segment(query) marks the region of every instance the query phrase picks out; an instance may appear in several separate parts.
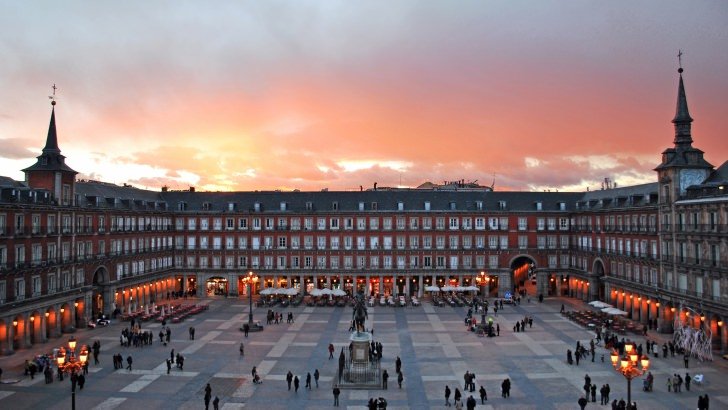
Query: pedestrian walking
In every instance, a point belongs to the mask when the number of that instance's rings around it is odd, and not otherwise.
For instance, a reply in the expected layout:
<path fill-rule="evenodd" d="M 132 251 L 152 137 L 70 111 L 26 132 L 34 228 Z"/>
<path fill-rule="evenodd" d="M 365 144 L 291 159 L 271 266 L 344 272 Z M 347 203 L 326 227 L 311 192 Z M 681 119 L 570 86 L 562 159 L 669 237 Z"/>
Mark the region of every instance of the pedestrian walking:
<path fill-rule="evenodd" d="M 481 400 L 481 404 L 485 404 L 485 401 L 487 401 L 487 393 L 485 388 L 481 385 L 479 392 Z"/>
<path fill-rule="evenodd" d="M 684 366 L 686 369 L 689 368 L 689 357 L 690 357 L 688 353 L 685 353 L 684 358 Z"/>
<path fill-rule="evenodd" d="M 168 374 L 170 374 L 171 368 L 171 361 L 168 359 L 166 359 L 167 373 Z"/>
<path fill-rule="evenodd" d="M 305 387 L 310 390 L 311 390 L 311 374 L 312 373 L 308 372 L 306 378 L 306 382 Z"/>
<path fill-rule="evenodd" d="M 297 393 L 297 392 L 299 388 L 300 382 L 298 377 L 297 374 L 294 378 L 293 382 L 294 384 L 295 393 Z"/>
<path fill-rule="evenodd" d="M 396 373 L 399 373 L 401 371 L 401 367 L 402 363 L 400 358 L 398 355 L 395 362 L 396 368 Z"/>
<path fill-rule="evenodd" d="M 456 408 L 459 406 L 461 406 L 461 393 L 458 387 L 455 388 L 454 397 L 454 403 Z"/>
<path fill-rule="evenodd" d="M 208 410 L 211 399 L 211 387 L 209 383 L 208 382 L 205 388 L 205 393 L 204 397 L 205 409 Z"/>
<path fill-rule="evenodd" d="M 333 390 L 334 402 L 334 406 L 339 406 L 339 400 L 340 390 L 338 387 L 334 387 Z"/>
<path fill-rule="evenodd" d="M 291 390 L 291 386 L 293 379 L 293 375 L 291 371 L 289 370 L 286 376 L 286 379 L 289 392 Z"/>
<path fill-rule="evenodd" d="M 445 405 L 446 407 L 450 407 L 451 406 L 450 402 L 449 398 L 450 400 L 451 391 L 448 385 L 446 385 L 445 388 Z"/>
<path fill-rule="evenodd" d="M 133 360 L 131 356 L 129 355 L 126 360 L 127 362 L 127 370 L 130 371 L 132 370 L 132 364 Z"/>
<path fill-rule="evenodd" d="M 244 344 L 245 343 L 241 342 L 239 348 L 240 356 L 243 357 L 244 355 Z"/>
<path fill-rule="evenodd" d="M 215 399 L 213 401 L 213 409 L 215 410 L 219 410 L 219 402 L 220 400 L 218 396 L 215 396 Z"/>
<path fill-rule="evenodd" d="M 398 372 L 398 376 L 397 379 L 398 385 L 401 390 L 402 386 L 403 378 L 403 374 L 400 370 L 400 372 Z"/>
<path fill-rule="evenodd" d="M 83 374 L 79 374 L 77 380 L 78 385 L 80 390 L 82 390 L 85 383 L 85 377 Z"/>
<path fill-rule="evenodd" d="M 691 376 L 686 371 L 685 377 L 685 381 L 686 391 L 690 391 Z"/>
<path fill-rule="evenodd" d="M 329 359 L 333 359 L 334 357 L 334 351 L 335 349 L 333 344 L 331 342 L 328 347 L 329 355 Z"/>
<path fill-rule="evenodd" d="M 246 323 L 243 325 L 244 337 L 246 337 L 247 339 L 249 331 L 250 327 L 248 323 Z"/>
<path fill-rule="evenodd" d="M 190 340 L 194 340 L 195 330 L 195 328 L 191 326 L 189 328 L 189 336 Z"/>
<path fill-rule="evenodd" d="M 387 388 L 387 381 L 389 376 L 387 370 L 385 369 L 382 374 L 383 388 L 384 389 L 386 390 Z"/>
<path fill-rule="evenodd" d="M 320 374 L 318 369 L 315 369 L 314 373 L 314 377 L 315 383 L 317 388 L 319 388 L 319 380 Z"/>

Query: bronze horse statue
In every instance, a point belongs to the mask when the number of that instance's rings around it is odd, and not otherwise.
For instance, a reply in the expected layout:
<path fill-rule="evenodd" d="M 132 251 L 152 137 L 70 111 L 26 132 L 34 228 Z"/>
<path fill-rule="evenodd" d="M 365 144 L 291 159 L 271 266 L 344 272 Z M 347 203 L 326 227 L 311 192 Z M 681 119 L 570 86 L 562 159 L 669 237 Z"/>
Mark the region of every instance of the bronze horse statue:
<path fill-rule="evenodd" d="M 367 309 L 365 303 L 363 295 L 360 291 L 355 297 L 355 302 L 352 317 L 358 335 L 361 331 L 365 331 L 365 321 L 368 317 Z"/>

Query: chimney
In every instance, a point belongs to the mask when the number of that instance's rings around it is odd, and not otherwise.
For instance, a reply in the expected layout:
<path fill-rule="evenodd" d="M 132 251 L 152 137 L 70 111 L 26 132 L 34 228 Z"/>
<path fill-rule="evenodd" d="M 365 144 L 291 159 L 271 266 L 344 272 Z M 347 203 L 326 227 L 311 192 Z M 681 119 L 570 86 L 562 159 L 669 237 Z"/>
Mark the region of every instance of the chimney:
<path fill-rule="evenodd" d="M 168 192 L 169 187 L 165 185 L 161 187 L 161 192 Z"/>
<path fill-rule="evenodd" d="M 374 183 L 373 187 L 376 192 L 377 186 L 377 182 L 374 182 Z"/>
<path fill-rule="evenodd" d="M 189 192 L 195 192 L 195 188 L 194 186 L 190 186 L 189 188 Z"/>

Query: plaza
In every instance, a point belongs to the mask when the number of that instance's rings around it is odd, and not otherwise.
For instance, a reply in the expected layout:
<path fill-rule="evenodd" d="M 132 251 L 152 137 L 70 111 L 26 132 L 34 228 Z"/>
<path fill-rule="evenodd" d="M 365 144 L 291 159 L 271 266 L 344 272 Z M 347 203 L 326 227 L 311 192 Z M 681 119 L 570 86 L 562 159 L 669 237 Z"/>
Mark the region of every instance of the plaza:
<path fill-rule="evenodd" d="M 109 326 L 77 331 L 74 335 L 81 345 L 101 341 L 100 365 L 90 365 L 85 388 L 76 392 L 76 404 L 82 409 L 144 408 L 203 409 L 204 386 L 210 382 L 213 397 L 220 397 L 220 409 L 310 409 L 331 408 L 333 404 L 332 385 L 338 360 L 329 360 L 327 348 L 331 342 L 336 348 L 336 355 L 349 344 L 352 307 L 275 307 L 274 311 L 294 314 L 294 323 L 268 324 L 263 332 L 251 333 L 247 339 L 238 328 L 248 317 L 247 298 L 178 299 L 184 303 L 208 304 L 209 310 L 171 325 L 171 343 L 164 347 L 156 337 L 151 347 L 120 347 L 119 332 L 130 323 L 115 321 Z M 596 362 L 584 358 L 578 367 L 566 363 L 566 349 L 573 349 L 577 340 L 588 344 L 593 334 L 559 314 L 562 303 L 569 310 L 585 310 L 590 307 L 580 300 L 565 298 L 547 298 L 543 303 L 523 298 L 521 305 L 506 305 L 494 318 L 501 330 L 498 338 L 481 337 L 467 331 L 463 321 L 468 307 L 436 307 L 426 298 L 419 307 L 370 307 L 366 327 L 374 329 L 374 340 L 383 343 L 382 369 L 387 369 L 390 375 L 388 390 L 341 390 L 340 403 L 344 409 L 365 409 L 369 398 L 385 397 L 389 409 L 415 409 L 444 408 L 444 385 L 463 390 L 465 371 L 476 373 L 476 392 L 463 392 L 463 401 L 471 394 L 478 400 L 478 409 L 574 409 L 583 390 L 585 373 L 598 386 L 608 383 L 611 388 L 610 400 L 627 397 L 627 381 L 609 364 L 609 350 L 597 347 Z M 700 363 L 692 359 L 689 370 L 684 368 L 681 355 L 674 358 L 652 358 L 650 369 L 655 377 L 654 392 L 642 392 L 642 378 L 633 380 L 632 397 L 640 409 L 675 409 L 694 408 L 699 395 L 708 394 L 715 409 L 728 404 L 728 396 L 719 381 L 728 374 L 727 363 L 715 355 L 714 362 Z M 0 388 L 0 407 L 7 409 L 45 408 L 66 409 L 71 406 L 70 381 L 45 384 L 41 375 L 32 380 L 23 374 L 23 363 L 33 355 L 46 353 L 67 341 L 66 337 L 0 359 L 3 372 Z M 690 392 L 668 393 L 665 382 L 669 374 L 704 374 L 703 384 L 693 384 Z M 168 376 L 165 362 L 172 348 L 185 357 L 184 371 L 173 367 Z M 111 355 L 133 356 L 133 371 L 113 369 Z M 301 387 L 297 393 L 287 390 L 285 376 L 289 370 L 300 378 Z M 518 333 L 513 332 L 514 321 L 533 316 L 533 327 Z M 318 388 L 304 389 L 306 373 L 321 372 Z M 397 388 L 395 369 L 396 356 L 401 358 L 404 377 L 402 389 Z M 512 385 L 510 398 L 500 398 L 500 383 L 510 377 Z M 142 322 L 142 329 L 158 334 L 161 323 Z M 266 307 L 254 307 L 254 318 L 265 323 Z M 252 385 L 251 372 L 254 365 L 262 378 L 263 384 Z M 483 384 L 488 394 L 487 404 L 481 406 L 478 391 Z M 241 358 L 237 348 L 243 340 L 246 354 Z M 189 326 L 195 326 L 195 340 L 189 340 Z M 655 336 L 660 345 L 669 335 L 660 334 Z M 643 344 L 644 337 L 625 336 Z"/>

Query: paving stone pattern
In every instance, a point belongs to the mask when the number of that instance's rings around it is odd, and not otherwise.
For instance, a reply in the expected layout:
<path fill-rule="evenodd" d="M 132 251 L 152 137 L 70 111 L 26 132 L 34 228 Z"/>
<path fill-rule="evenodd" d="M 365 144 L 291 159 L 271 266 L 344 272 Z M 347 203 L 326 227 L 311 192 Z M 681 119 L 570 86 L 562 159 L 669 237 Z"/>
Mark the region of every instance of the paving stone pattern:
<path fill-rule="evenodd" d="M 76 392 L 76 403 L 79 409 L 202 409 L 205 384 L 211 383 L 213 397 L 220 397 L 220 409 L 320 409 L 333 407 L 332 382 L 339 360 L 329 360 L 327 346 L 333 342 L 338 352 L 348 345 L 351 308 L 311 307 L 277 308 L 284 313 L 293 312 L 295 323 L 266 326 L 263 332 L 250 334 L 247 340 L 238 329 L 247 316 L 247 304 L 235 299 L 202 300 L 210 305 L 210 310 L 180 324 L 171 324 L 172 338 L 169 347 L 158 343 L 142 348 L 119 347 L 118 336 L 125 323 L 113 323 L 110 327 L 79 331 L 75 335 L 80 343 L 102 342 L 101 365 L 91 365 L 85 388 Z M 558 298 L 516 306 L 508 306 L 494 318 L 501 328 L 501 337 L 485 338 L 466 331 L 463 321 L 467 308 L 434 307 L 426 301 L 418 308 L 370 307 L 367 326 L 373 327 L 375 340 L 383 344 L 383 367 L 390 373 L 388 390 L 343 390 L 340 397 L 341 408 L 364 409 L 370 397 L 385 397 L 391 410 L 444 408 L 444 385 L 463 390 L 463 374 L 468 370 L 476 374 L 476 392 L 464 392 L 464 400 L 471 394 L 478 400 L 478 409 L 576 409 L 587 372 L 598 387 L 609 382 L 612 399 L 626 398 L 627 381 L 610 367 L 608 351 L 598 348 L 595 363 L 588 358 L 577 367 L 566 364 L 566 349 L 573 349 L 577 340 L 587 343 L 594 335 L 558 314 L 562 302 L 570 309 L 589 309 L 582 301 Z M 681 357 L 651 360 L 656 390 L 650 393 L 643 392 L 641 378 L 633 381 L 632 396 L 640 409 L 690 409 L 696 407 L 698 395 L 709 393 L 712 408 L 728 408 L 728 392 L 721 381 L 728 375 L 728 363 L 718 358 L 712 363 L 691 362 L 690 374 L 705 374 L 704 385 L 693 384 L 691 392 L 667 393 L 665 383 L 667 375 L 686 372 Z M 71 398 L 69 380 L 45 385 L 42 375 L 32 380 L 22 374 L 22 362 L 34 354 L 45 353 L 65 342 L 64 338 L 0 359 L 4 371 L 0 391 L 0 409 L 69 409 Z M 134 358 L 134 371 L 113 370 L 111 355 L 117 353 Z M 184 372 L 173 366 L 170 376 L 166 374 L 166 361 L 172 348 L 185 356 Z M 534 316 L 534 326 L 521 333 L 513 333 L 513 325 L 525 315 Z M 290 370 L 300 378 L 299 392 L 288 391 L 284 375 Z M 305 389 L 305 377 L 318 368 L 321 375 L 318 388 Z M 397 387 L 394 361 L 397 356 L 401 357 L 404 380 L 402 390 Z M 500 397 L 500 382 L 507 377 L 512 381 L 511 397 L 506 399 Z M 478 391 L 482 383 L 486 387 L 489 401 L 481 406 Z M 254 365 L 263 379 L 263 385 L 253 385 L 251 374 Z M 254 308 L 255 320 L 264 320 L 266 308 Z M 196 340 L 188 340 L 188 326 L 196 327 Z M 142 326 L 157 334 L 160 324 L 150 323 Z M 238 347 L 241 340 L 245 345 L 245 357 L 240 357 Z M 666 335 L 655 335 L 659 341 L 668 339 Z M 589 408 L 602 407 L 598 402 L 589 404 Z M 632 337 L 640 344 L 644 337 Z"/>

